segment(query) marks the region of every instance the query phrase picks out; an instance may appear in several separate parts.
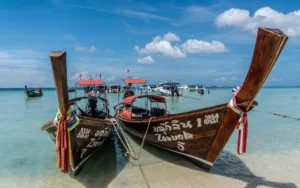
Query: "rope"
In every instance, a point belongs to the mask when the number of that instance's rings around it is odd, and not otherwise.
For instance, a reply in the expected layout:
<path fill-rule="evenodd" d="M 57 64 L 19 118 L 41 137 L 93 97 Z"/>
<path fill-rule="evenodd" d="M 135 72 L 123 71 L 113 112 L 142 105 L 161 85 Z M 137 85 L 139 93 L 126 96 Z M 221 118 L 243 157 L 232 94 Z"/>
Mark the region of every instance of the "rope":
<path fill-rule="evenodd" d="M 190 97 L 184 96 L 182 95 L 181 97 L 192 99 L 199 100 L 203 100 L 200 98 Z"/>
<path fill-rule="evenodd" d="M 126 142 L 126 145 L 124 142 L 118 131 L 114 122 L 112 122 L 114 129 L 117 134 L 117 135 L 119 138 L 119 139 L 124 147 L 126 151 L 125 154 L 126 157 L 128 153 L 132 158 L 135 158 L 135 154 L 134 156 L 133 152 L 129 146 L 129 145 L 125 137 L 124 138 Z M 123 132 L 122 134 L 124 135 Z M 128 145 L 128 149 L 127 147 Z"/>
<path fill-rule="evenodd" d="M 300 121 L 300 118 L 291 117 L 289 116 L 276 113 L 269 112 L 265 112 L 258 110 L 254 110 L 253 108 L 253 111 L 263 113 L 269 114 L 282 117 L 284 118 L 288 118 L 293 119 Z"/>
<path fill-rule="evenodd" d="M 142 147 L 143 149 L 144 144 L 148 131 L 150 124 L 151 120 L 155 117 L 151 117 L 149 120 L 147 128 L 145 133 L 141 144 L 138 152 L 136 155 L 137 160 L 139 160 L 140 156 L 142 152 Z"/>
<path fill-rule="evenodd" d="M 126 146 L 123 140 L 119 134 L 117 129 L 115 123 L 112 122 L 116 133 L 120 140 L 126 150 L 125 156 L 128 153 L 134 160 L 139 168 L 140 171 L 143 177 L 148 188 L 150 188 L 150 186 L 143 171 L 139 162 L 139 158 L 136 157 L 138 154 L 135 155 L 134 151 L 131 148 L 129 142 L 128 142 L 124 133 L 121 127 L 118 126 L 118 127 L 121 132 L 128 147 L 128 149 Z M 148 126 L 146 132 L 146 133 L 148 132 L 148 128 L 150 124 L 150 122 L 152 118 L 151 118 L 148 124 Z M 143 144 L 142 142 L 142 144 L 141 147 Z"/>

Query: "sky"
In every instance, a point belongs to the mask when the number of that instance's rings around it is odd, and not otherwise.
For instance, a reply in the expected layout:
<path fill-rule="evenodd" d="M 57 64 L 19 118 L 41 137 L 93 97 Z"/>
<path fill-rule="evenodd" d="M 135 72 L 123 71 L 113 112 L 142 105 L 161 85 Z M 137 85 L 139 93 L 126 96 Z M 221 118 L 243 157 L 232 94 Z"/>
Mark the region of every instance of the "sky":
<path fill-rule="evenodd" d="M 174 0 L 170 1 L 160 0 L 139 1 L 131 0 L 112 0 L 108 1 L 94 0 L 33 0 L 21 1 L 1 0 L 0 8 L 0 87 L 22 87 L 26 84 L 30 86 L 40 85 L 44 87 L 54 87 L 54 81 L 48 51 L 67 51 L 68 82 L 70 87 L 74 86 L 79 77 L 80 72 L 86 75 L 92 74 L 94 79 L 99 79 L 99 73 L 106 84 L 124 84 L 121 79 L 129 76 L 147 79 L 148 84 L 157 84 L 164 81 L 171 80 L 186 84 L 197 84 L 223 86 L 234 86 L 242 83 L 247 73 L 252 57 L 258 27 L 267 27 L 280 29 L 288 35 L 289 39 L 278 60 L 264 86 L 292 86 L 299 85 L 300 75 L 300 1 L 292 0 L 288 1 L 266 0 L 231 1 L 215 0 L 211 1 L 203 0 Z"/>

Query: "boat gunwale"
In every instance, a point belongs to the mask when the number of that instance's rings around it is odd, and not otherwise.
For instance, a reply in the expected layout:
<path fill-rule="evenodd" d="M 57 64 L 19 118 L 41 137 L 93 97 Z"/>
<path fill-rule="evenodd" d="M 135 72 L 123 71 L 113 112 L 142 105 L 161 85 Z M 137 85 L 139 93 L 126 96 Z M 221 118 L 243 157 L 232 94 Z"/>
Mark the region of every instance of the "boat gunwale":
<path fill-rule="evenodd" d="M 157 122 L 170 119 L 175 117 L 182 116 L 191 115 L 201 113 L 205 113 L 218 110 L 227 109 L 228 109 L 227 104 L 227 103 L 224 104 L 216 105 L 199 109 L 174 114 L 170 114 L 165 116 L 156 117 L 152 117 L 151 123 L 152 122 Z M 116 119 L 127 122 L 134 123 L 134 124 L 147 123 L 149 122 L 150 118 L 144 119 L 128 119 L 122 118 L 118 113 L 116 114 L 115 115 Z M 236 105 L 239 107 L 244 107 L 249 105 L 250 101 L 248 101 L 244 102 Z M 256 101 L 252 101 L 254 102 L 251 105 L 252 109 L 254 106 L 258 106 L 258 104 Z M 121 102 L 120 104 L 122 104 Z"/>

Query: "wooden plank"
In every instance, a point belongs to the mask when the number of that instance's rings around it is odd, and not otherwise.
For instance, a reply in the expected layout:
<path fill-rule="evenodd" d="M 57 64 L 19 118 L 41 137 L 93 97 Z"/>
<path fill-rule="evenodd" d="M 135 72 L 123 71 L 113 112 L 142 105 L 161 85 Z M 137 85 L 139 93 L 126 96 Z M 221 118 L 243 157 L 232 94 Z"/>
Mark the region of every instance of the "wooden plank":
<path fill-rule="evenodd" d="M 54 52 L 49 52 L 53 73 L 55 83 L 56 87 L 57 96 L 59 105 L 59 108 L 62 114 L 65 115 L 70 105 L 69 102 L 68 90 L 67 77 L 66 55 L 66 52 L 58 51 L 52 51 Z"/>

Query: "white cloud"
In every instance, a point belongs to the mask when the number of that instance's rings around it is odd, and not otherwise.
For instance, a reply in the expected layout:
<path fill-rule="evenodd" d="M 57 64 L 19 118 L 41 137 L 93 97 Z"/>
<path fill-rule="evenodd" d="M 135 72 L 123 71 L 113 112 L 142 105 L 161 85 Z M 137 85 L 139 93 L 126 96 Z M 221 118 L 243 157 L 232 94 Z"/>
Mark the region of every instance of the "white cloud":
<path fill-rule="evenodd" d="M 228 50 L 222 42 L 218 41 L 206 42 L 207 41 L 192 39 L 190 39 L 181 45 L 181 46 L 184 52 L 191 53 L 218 53 L 227 52 Z"/>
<path fill-rule="evenodd" d="M 152 59 L 152 57 L 151 56 L 147 56 L 143 58 L 138 58 L 137 61 L 138 63 L 145 64 L 152 64 L 156 62 Z"/>
<path fill-rule="evenodd" d="M 114 53 L 112 54 L 116 53 L 113 49 L 106 49 L 105 51 L 108 53 Z"/>
<path fill-rule="evenodd" d="M 245 10 L 232 8 L 218 15 L 215 21 L 217 27 L 221 27 L 230 26 L 238 27 L 251 32 L 256 32 L 258 27 L 276 28 L 280 29 L 284 32 L 289 36 L 300 36 L 300 10 L 299 10 L 285 14 L 277 11 L 269 7 L 264 7 L 259 9 L 251 16 L 249 11 Z"/>
<path fill-rule="evenodd" d="M 111 77 L 110 77 L 106 79 L 108 81 L 106 82 L 111 82 L 115 80 L 116 78 L 117 77 L 113 76 Z"/>
<path fill-rule="evenodd" d="M 220 77 L 215 79 L 217 81 L 227 81 L 227 78 L 225 77 Z"/>
<path fill-rule="evenodd" d="M 151 43 L 146 44 L 145 48 L 141 48 L 138 46 L 136 46 L 134 47 L 137 53 L 143 54 L 148 53 L 161 53 L 165 56 L 173 57 L 177 58 L 181 58 L 186 56 L 186 54 L 182 52 L 180 48 L 177 46 L 172 46 L 172 44 L 168 41 L 159 39 L 161 38 L 155 37 Z"/>
<path fill-rule="evenodd" d="M 231 76 L 230 81 L 236 81 L 240 79 L 236 77 L 232 77 Z"/>
<path fill-rule="evenodd" d="M 79 80 L 80 76 L 80 72 L 76 73 L 71 77 L 71 80 Z M 87 71 L 83 71 L 81 72 L 82 76 L 83 79 L 87 77 L 87 76 L 91 74 Z"/>
<path fill-rule="evenodd" d="M 78 39 L 76 37 L 70 34 L 65 33 L 67 34 L 63 35 L 67 38 L 75 40 Z"/>
<path fill-rule="evenodd" d="M 0 51 L 0 58 L 10 58 L 11 56 L 9 52 L 5 51 Z"/>
<path fill-rule="evenodd" d="M 189 6 L 184 9 L 184 16 L 183 21 L 188 23 L 197 22 L 201 22 L 210 21 L 214 19 L 215 15 L 213 10 L 211 10 L 211 7 L 193 6 Z"/>
<path fill-rule="evenodd" d="M 180 41 L 179 35 L 178 37 L 176 34 L 169 32 L 165 34 L 163 38 L 163 40 L 170 41 Z"/>
<path fill-rule="evenodd" d="M 207 42 L 202 40 L 192 39 L 188 39 L 185 43 L 181 44 L 177 44 L 173 46 L 170 41 L 180 41 L 180 37 L 173 33 L 169 32 L 162 37 L 160 36 L 155 36 L 151 42 L 147 44 L 146 44 L 144 48 L 140 48 L 138 45 L 133 48 L 137 51 L 135 52 L 142 54 L 159 53 L 163 54 L 165 56 L 177 58 L 181 58 L 186 57 L 187 53 L 218 53 L 227 52 L 228 50 L 222 42 L 214 40 L 211 42 Z"/>
<path fill-rule="evenodd" d="M 47 55 L 43 55 L 33 50 L 26 49 L 22 49 L 20 50 L 12 50 L 0 51 L 0 65 L 4 66 L 5 65 L 11 66 L 15 65 L 19 65 L 22 67 L 30 66 L 35 65 L 35 66 L 42 62 L 42 59 L 49 57 Z"/>
<path fill-rule="evenodd" d="M 97 48 L 94 46 L 87 47 L 81 46 L 77 46 L 75 49 L 75 51 L 86 52 L 95 52 Z"/>
<path fill-rule="evenodd" d="M 128 16 L 132 16 L 138 18 L 149 19 L 153 19 L 167 21 L 173 21 L 173 20 L 166 17 L 156 15 L 143 12 L 136 11 L 124 9 L 120 9 L 116 11 L 116 13 L 123 14 Z"/>

